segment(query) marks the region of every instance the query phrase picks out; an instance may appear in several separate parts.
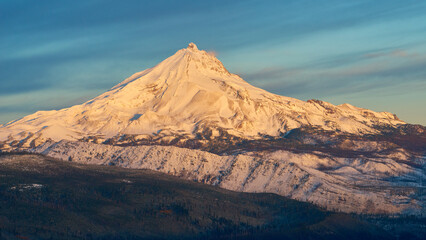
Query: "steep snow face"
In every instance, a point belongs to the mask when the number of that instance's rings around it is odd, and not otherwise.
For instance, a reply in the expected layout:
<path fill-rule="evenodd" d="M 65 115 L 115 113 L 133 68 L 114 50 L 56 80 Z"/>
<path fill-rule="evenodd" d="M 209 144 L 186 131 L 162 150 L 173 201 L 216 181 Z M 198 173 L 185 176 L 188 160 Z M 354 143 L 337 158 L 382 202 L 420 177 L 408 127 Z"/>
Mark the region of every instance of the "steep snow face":
<path fill-rule="evenodd" d="M 229 73 L 218 59 L 209 53 L 199 50 L 195 44 L 190 43 L 188 48 L 180 50 L 156 66 L 135 74 L 114 87 L 107 92 L 83 104 L 56 111 L 41 111 L 0 127 L 0 139 L 4 146 L 24 139 L 27 147 L 36 146 L 49 139 L 57 141 L 64 139 L 76 140 L 89 136 L 100 136 L 106 138 L 128 134 L 136 135 L 166 133 L 172 136 L 181 135 L 193 137 L 199 132 L 208 129 L 214 132 L 220 129 L 238 137 L 249 138 L 257 138 L 263 135 L 277 136 L 295 128 L 305 125 L 314 125 L 326 130 L 337 130 L 350 133 L 373 133 L 377 130 L 371 127 L 376 124 L 404 124 L 395 115 L 384 112 L 379 113 L 345 104 L 337 106 L 322 101 L 312 100 L 307 102 L 287 97 L 276 95 L 250 85 L 237 75 Z"/>

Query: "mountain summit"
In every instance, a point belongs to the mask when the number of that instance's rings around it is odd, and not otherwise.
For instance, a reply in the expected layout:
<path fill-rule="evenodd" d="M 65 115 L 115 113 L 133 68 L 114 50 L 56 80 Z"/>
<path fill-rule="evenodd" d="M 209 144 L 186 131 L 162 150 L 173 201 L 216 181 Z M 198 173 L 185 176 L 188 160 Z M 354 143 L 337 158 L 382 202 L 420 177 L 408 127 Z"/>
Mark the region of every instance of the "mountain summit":
<path fill-rule="evenodd" d="M 380 113 L 346 104 L 337 106 L 318 100 L 301 101 L 293 98 L 276 95 L 252 86 L 237 75 L 229 73 L 223 65 L 215 56 L 197 48 L 194 43 L 190 43 L 187 48 L 180 50 L 154 67 L 133 75 L 103 94 L 83 104 L 56 111 L 40 111 L 0 127 L 0 141 L 5 145 L 13 145 L 19 142 L 21 146 L 36 146 L 49 139 L 56 141 L 63 139 L 74 140 L 95 136 L 102 139 L 106 139 L 124 135 L 143 136 L 161 135 L 166 136 L 185 136 L 185 138 L 194 138 L 199 134 L 208 132 L 212 137 L 225 134 L 247 139 L 255 139 L 264 136 L 280 136 L 293 129 L 305 126 L 313 126 L 321 129 L 352 133 L 376 133 L 376 125 L 391 125 L 404 124 L 393 114 L 385 112 Z"/>
<path fill-rule="evenodd" d="M 190 49 L 194 50 L 198 50 L 198 48 L 195 44 L 191 42 L 192 43 L 189 43 L 187 48 Z"/>

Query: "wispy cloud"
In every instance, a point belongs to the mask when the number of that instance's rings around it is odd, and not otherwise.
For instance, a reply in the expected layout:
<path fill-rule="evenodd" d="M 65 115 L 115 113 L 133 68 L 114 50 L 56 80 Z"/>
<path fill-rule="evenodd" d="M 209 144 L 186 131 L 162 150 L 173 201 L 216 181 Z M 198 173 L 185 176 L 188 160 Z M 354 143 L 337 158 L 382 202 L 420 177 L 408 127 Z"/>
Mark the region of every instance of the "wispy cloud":
<path fill-rule="evenodd" d="M 258 86 L 279 94 L 306 99 L 357 93 L 370 92 L 379 89 L 385 90 L 390 87 L 399 91 L 409 92 L 415 90 L 422 86 L 426 87 L 426 56 L 400 49 L 397 50 L 375 51 L 364 53 L 359 53 L 343 56 L 332 57 L 292 69 L 275 67 L 262 69 L 248 74 L 241 74 L 244 78 Z M 346 64 L 331 64 L 334 62 L 341 62 L 342 60 Z"/>
<path fill-rule="evenodd" d="M 285 79 L 290 76 L 293 76 L 299 73 L 299 69 L 293 69 L 282 67 L 267 67 L 269 68 L 264 68 L 258 71 L 253 72 L 249 73 L 240 73 L 238 74 L 242 76 L 249 81 L 258 82 L 265 80 L 275 79 Z"/>

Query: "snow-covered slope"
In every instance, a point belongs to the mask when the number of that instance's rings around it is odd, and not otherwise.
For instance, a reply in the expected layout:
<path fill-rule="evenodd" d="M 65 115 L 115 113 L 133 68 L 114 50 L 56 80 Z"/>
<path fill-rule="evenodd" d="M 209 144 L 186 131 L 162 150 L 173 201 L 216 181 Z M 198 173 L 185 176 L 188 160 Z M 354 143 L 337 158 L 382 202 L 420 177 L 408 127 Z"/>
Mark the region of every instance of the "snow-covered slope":
<path fill-rule="evenodd" d="M 331 155 L 316 153 L 297 154 L 287 151 L 261 152 L 250 152 L 243 154 L 221 156 L 204 151 L 167 146 L 132 146 L 124 147 L 82 142 L 68 141 L 64 140 L 56 143 L 47 142 L 32 151 L 65 160 L 89 164 L 114 165 L 129 168 L 139 168 L 155 170 L 187 179 L 219 186 L 230 190 L 250 192 L 269 192 L 304 201 L 308 201 L 331 210 L 337 210 L 348 212 L 425 214 L 425 196 L 420 195 L 426 178 L 425 172 L 426 160 L 421 158 L 416 159 L 413 167 L 410 154 L 401 149 L 385 154 L 377 154 L 374 158 L 360 157 L 336 157 Z"/>
<path fill-rule="evenodd" d="M 187 49 L 182 49 L 156 66 L 135 74 L 114 87 L 107 92 L 83 104 L 56 111 L 40 111 L 16 121 L 0 126 L 0 142 L 3 141 L 3 148 L 19 143 L 21 147 L 37 146 L 48 139 L 58 141 L 63 139 L 76 140 L 91 136 L 95 136 L 105 139 L 126 134 L 146 136 L 146 135 L 183 136 L 191 138 L 204 131 L 211 131 L 213 136 L 221 131 L 238 137 L 254 139 L 264 135 L 278 136 L 292 129 L 307 125 L 319 127 L 326 130 L 337 130 L 350 133 L 375 133 L 375 124 L 404 124 L 395 115 L 385 112 L 375 112 L 345 104 L 337 106 L 322 101 L 312 100 L 305 102 L 293 98 L 276 95 L 250 85 L 237 75 L 229 73 L 217 58 L 204 51 L 198 50 L 196 44 L 190 43 Z"/>

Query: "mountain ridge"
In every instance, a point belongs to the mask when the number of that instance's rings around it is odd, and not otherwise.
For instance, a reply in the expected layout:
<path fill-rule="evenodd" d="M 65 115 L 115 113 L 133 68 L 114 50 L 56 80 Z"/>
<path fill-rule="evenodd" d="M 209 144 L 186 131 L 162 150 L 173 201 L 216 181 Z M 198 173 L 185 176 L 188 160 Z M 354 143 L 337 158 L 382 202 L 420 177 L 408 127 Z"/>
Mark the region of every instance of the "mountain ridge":
<path fill-rule="evenodd" d="M 1 216 L 0 227 L 0 236 L 1 240 L 30 239 L 158 239 L 296 239 L 304 238 L 319 239 L 357 239 L 361 236 L 365 239 L 394 239 L 402 232 L 414 231 L 420 240 L 423 232 L 419 226 L 421 219 L 415 220 L 419 223 L 413 226 L 399 225 L 400 220 L 393 223 L 397 231 L 383 230 L 384 226 L 359 216 L 325 211 L 311 204 L 288 199 L 274 194 L 253 194 L 229 191 L 224 189 L 181 179 L 154 171 L 137 169 L 127 169 L 116 167 L 77 164 L 73 162 L 66 162 L 40 155 L 16 154 L 0 154 L 0 173 L 2 180 L 0 187 Z"/>

